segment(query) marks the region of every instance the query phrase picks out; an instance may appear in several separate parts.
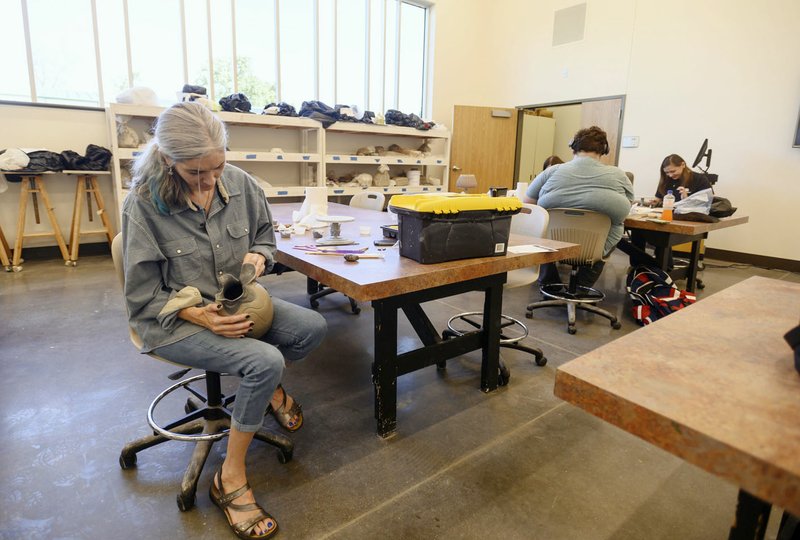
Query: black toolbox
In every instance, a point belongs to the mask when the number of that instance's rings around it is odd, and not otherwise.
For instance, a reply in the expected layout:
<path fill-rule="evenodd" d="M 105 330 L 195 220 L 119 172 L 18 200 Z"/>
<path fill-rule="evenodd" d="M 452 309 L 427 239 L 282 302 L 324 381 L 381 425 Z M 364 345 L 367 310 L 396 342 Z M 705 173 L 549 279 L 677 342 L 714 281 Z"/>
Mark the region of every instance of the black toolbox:
<path fill-rule="evenodd" d="M 400 254 L 424 264 L 445 262 L 458 259 L 505 255 L 510 232 L 511 216 L 519 212 L 521 208 L 521 201 L 515 197 L 490 197 L 486 195 L 456 194 L 422 194 L 418 195 L 395 195 L 390 201 L 389 210 L 398 214 Z"/>

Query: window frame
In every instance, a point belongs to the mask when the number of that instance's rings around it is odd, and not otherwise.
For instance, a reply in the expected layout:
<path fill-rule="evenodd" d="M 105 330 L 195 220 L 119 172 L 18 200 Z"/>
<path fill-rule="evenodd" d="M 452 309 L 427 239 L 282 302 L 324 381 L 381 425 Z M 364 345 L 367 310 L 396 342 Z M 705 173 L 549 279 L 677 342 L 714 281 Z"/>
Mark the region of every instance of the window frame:
<path fill-rule="evenodd" d="M 383 0 L 381 42 L 381 47 L 369 48 L 372 31 L 372 0 L 363 0 L 365 19 L 364 46 L 364 103 L 357 104 L 361 109 L 382 113 L 389 109 L 397 108 L 400 88 L 400 49 L 402 26 L 402 3 L 425 9 L 423 34 L 426 38 L 423 47 L 421 97 L 421 110 L 404 112 L 429 116 L 432 91 L 432 54 L 434 2 L 426 0 Z M 0 100 L 1 103 L 87 110 L 102 110 L 114 97 L 105 95 L 104 91 L 102 61 L 97 4 L 98 0 L 89 0 L 92 23 L 96 80 L 92 82 L 96 87 L 98 98 L 96 106 L 89 103 L 84 105 L 51 103 L 39 101 L 34 73 L 28 7 L 28 0 L 20 0 L 30 94 L 30 101 L 14 101 Z M 320 88 L 320 3 L 326 0 L 313 0 L 313 46 L 315 67 L 312 88 L 308 89 L 309 98 L 319 100 Z M 283 86 L 281 78 L 280 17 L 280 3 L 293 0 L 275 0 L 275 42 L 273 46 L 275 57 L 275 67 L 274 80 L 277 100 L 282 102 Z M 175 28 L 179 36 L 183 79 L 188 80 L 188 53 L 185 0 L 179 0 L 179 28 Z M 114 0 L 121 2 L 124 31 L 128 85 L 133 86 L 134 75 L 132 65 L 131 32 L 129 18 L 129 0 Z M 213 65 L 211 6 L 212 0 L 205 0 L 207 18 L 209 77 L 209 97 L 216 102 L 220 96 L 216 96 Z M 230 0 L 233 61 L 233 92 L 239 92 L 239 77 L 236 35 L 237 0 Z M 375 94 L 371 71 L 371 55 L 382 54 L 380 83 L 381 87 L 377 92 L 380 96 L 380 103 L 371 103 L 371 91 Z M 391 103 L 387 101 L 387 56 L 392 54 L 394 95 Z M 387 14 L 390 9 L 395 11 L 394 44 L 387 43 Z M 339 73 L 338 67 L 334 61 L 334 102 L 338 101 L 338 89 L 336 84 Z M 333 22 L 333 36 L 335 44 L 339 26 L 336 16 Z M 338 0 L 327 0 L 333 3 L 334 14 L 338 12 Z"/>

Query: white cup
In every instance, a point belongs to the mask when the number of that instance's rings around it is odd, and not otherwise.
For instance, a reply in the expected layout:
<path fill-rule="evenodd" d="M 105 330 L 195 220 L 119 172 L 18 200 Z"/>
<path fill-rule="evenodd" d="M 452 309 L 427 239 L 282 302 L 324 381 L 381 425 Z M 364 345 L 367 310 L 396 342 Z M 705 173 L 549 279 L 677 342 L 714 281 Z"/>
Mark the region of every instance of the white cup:
<path fill-rule="evenodd" d="M 371 228 L 368 226 L 363 226 L 359 227 L 360 235 L 365 236 L 369 236 L 371 233 Z"/>
<path fill-rule="evenodd" d="M 406 174 L 408 181 L 408 186 L 420 186 L 420 178 L 421 174 L 419 170 L 409 170 Z"/>

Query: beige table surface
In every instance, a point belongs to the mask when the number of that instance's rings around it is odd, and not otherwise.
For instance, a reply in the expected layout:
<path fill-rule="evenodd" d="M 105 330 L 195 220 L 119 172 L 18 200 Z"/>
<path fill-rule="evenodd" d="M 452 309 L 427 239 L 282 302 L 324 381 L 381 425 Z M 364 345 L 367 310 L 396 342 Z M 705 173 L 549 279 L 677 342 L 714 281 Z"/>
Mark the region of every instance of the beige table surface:
<path fill-rule="evenodd" d="M 709 472 L 730 481 L 750 493 L 800 516 L 800 375 L 794 369 L 792 352 L 782 335 L 800 322 L 800 284 L 752 276 L 747 280 L 708 297 L 691 306 L 584 355 L 560 367 L 556 373 L 555 395 Z"/>
<path fill-rule="evenodd" d="M 303 235 L 293 235 L 288 239 L 277 238 L 277 261 L 361 302 L 370 301 L 464 281 L 478 277 L 501 273 L 576 256 L 579 250 L 579 245 L 538 238 L 535 243 L 557 249 L 553 252 L 518 254 L 509 253 L 500 256 L 465 259 L 433 264 L 423 264 L 399 255 L 398 249 L 385 249 L 385 260 L 362 260 L 356 263 L 348 262 L 341 257 L 312 255 L 293 248 L 297 245 L 308 245 L 313 243 L 312 232 L 308 231 Z M 383 237 L 380 226 L 390 224 L 392 217 L 389 213 L 372 211 L 329 202 L 328 215 L 354 216 L 355 220 L 341 224 L 341 236 L 356 240 L 360 246 L 369 246 L 369 253 L 379 253 L 372 241 Z M 300 209 L 301 203 L 270 204 L 274 219 L 284 224 L 291 224 L 291 211 Z M 530 238 L 511 235 L 509 245 L 530 244 Z M 359 229 L 363 226 L 370 226 L 370 235 L 362 236 Z M 340 246 L 344 249 L 359 246 Z"/>

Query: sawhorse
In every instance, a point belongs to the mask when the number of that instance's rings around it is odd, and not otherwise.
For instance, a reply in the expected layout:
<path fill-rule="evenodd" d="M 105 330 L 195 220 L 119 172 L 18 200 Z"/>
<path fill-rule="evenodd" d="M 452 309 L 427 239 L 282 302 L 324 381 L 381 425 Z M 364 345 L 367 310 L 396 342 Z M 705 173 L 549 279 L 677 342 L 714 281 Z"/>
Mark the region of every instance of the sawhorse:
<path fill-rule="evenodd" d="M 72 221 L 69 240 L 69 259 L 66 264 L 73 266 L 77 265 L 80 240 L 80 235 L 91 234 L 105 234 L 110 248 L 114 235 L 106 212 L 103 198 L 98 186 L 97 175 L 110 175 L 109 171 L 98 171 L 64 170 L 64 174 L 76 176 L 77 180 Z M 100 217 L 103 225 L 103 229 L 81 231 L 82 211 L 82 203 L 85 196 L 89 221 L 93 222 L 92 195 L 97 207 L 97 213 Z"/>
<path fill-rule="evenodd" d="M 70 265 L 69 253 L 62 234 L 58 225 L 48 193 L 42 180 L 42 176 L 56 174 L 52 172 L 39 172 L 11 171 L 12 174 L 18 175 L 22 178 L 16 239 L 13 252 L 12 268 L 15 272 L 21 270 L 22 250 L 25 238 L 54 236 L 66 265 Z M 28 195 L 32 200 L 36 223 L 41 223 L 37 195 L 41 195 L 53 232 L 46 232 L 25 234 L 25 221 L 28 203 Z"/>

